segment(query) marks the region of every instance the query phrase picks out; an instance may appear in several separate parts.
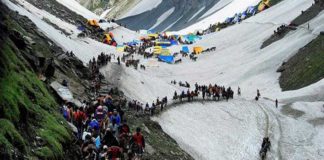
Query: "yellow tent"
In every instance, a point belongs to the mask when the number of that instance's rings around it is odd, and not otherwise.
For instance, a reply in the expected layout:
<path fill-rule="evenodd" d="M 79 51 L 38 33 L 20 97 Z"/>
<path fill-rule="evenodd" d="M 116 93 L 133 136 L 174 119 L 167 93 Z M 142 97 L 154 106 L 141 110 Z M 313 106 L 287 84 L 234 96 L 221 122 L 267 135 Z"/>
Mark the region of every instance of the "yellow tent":
<path fill-rule="evenodd" d="M 126 51 L 125 50 L 125 46 L 121 45 L 118 45 L 117 47 L 117 51 L 122 52 Z"/>
<path fill-rule="evenodd" d="M 92 26 L 97 27 L 99 27 L 99 23 L 95 20 L 93 19 L 89 19 L 87 23 Z"/>
<path fill-rule="evenodd" d="M 166 56 L 171 55 L 170 52 L 170 50 L 168 49 L 162 49 L 160 54 Z"/>
<path fill-rule="evenodd" d="M 263 3 L 269 7 L 271 2 L 271 0 L 262 0 Z"/>
<path fill-rule="evenodd" d="M 198 46 L 194 47 L 193 46 L 194 53 L 197 54 L 198 54 L 202 53 L 203 49 L 202 47 Z"/>
<path fill-rule="evenodd" d="M 270 7 L 270 0 L 262 0 L 259 5 L 258 7 L 258 11 L 262 11 L 269 7 Z"/>
<path fill-rule="evenodd" d="M 111 36 L 109 34 L 105 34 L 105 39 L 110 41 L 111 40 L 112 40 Z"/>
<path fill-rule="evenodd" d="M 160 46 L 155 46 L 154 48 L 154 52 L 153 50 L 154 54 L 160 54 L 162 51 L 162 47 Z"/>
<path fill-rule="evenodd" d="M 155 38 L 155 39 L 158 38 L 158 34 L 148 34 L 148 37 Z"/>

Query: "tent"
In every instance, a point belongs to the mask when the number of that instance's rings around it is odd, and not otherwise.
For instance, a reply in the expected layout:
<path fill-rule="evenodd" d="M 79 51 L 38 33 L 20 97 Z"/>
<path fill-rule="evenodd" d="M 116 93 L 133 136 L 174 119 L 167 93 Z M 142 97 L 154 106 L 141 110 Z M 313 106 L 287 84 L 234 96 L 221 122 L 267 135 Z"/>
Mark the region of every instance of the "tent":
<path fill-rule="evenodd" d="M 160 54 L 163 55 L 170 55 L 171 54 L 169 49 L 164 48 L 162 49 Z"/>
<path fill-rule="evenodd" d="M 225 20 L 225 24 L 226 23 L 228 24 L 233 22 L 231 21 L 235 18 L 229 17 Z"/>
<path fill-rule="evenodd" d="M 148 34 L 148 37 L 157 39 L 159 35 L 157 34 Z"/>
<path fill-rule="evenodd" d="M 247 11 L 244 11 L 241 16 L 241 19 L 244 20 L 247 16 Z"/>
<path fill-rule="evenodd" d="M 162 46 L 166 47 L 171 46 L 171 42 L 169 41 L 157 41 L 156 44 L 158 46 Z"/>
<path fill-rule="evenodd" d="M 178 45 L 178 42 L 175 40 L 170 40 L 171 45 Z"/>
<path fill-rule="evenodd" d="M 148 31 L 146 30 L 139 30 L 139 33 L 143 35 L 149 34 L 148 33 Z"/>
<path fill-rule="evenodd" d="M 183 46 L 182 48 L 182 52 L 186 53 L 190 53 L 188 46 Z"/>
<path fill-rule="evenodd" d="M 99 27 L 99 25 L 97 21 L 93 19 L 89 19 L 87 23 L 91 26 L 98 27 Z"/>
<path fill-rule="evenodd" d="M 246 11 L 248 15 L 249 14 L 255 15 L 256 11 L 257 13 L 257 8 L 255 6 L 251 6 L 249 7 L 248 7 Z"/>
<path fill-rule="evenodd" d="M 270 0 L 262 0 L 258 6 L 258 10 L 259 12 L 264 10 L 270 7 Z"/>
<path fill-rule="evenodd" d="M 174 59 L 174 57 L 170 55 L 166 56 L 162 55 L 159 55 L 158 58 L 159 60 L 167 63 L 173 63 Z"/>
<path fill-rule="evenodd" d="M 193 46 L 194 53 L 197 54 L 198 54 L 202 53 L 203 49 L 202 47 L 198 46 L 194 47 Z"/>
<path fill-rule="evenodd" d="M 105 34 L 104 37 L 105 40 L 110 41 L 112 40 L 112 38 L 110 34 Z"/>
<path fill-rule="evenodd" d="M 124 52 L 125 48 L 125 46 L 123 45 L 117 45 L 117 51 L 122 52 Z"/>
<path fill-rule="evenodd" d="M 154 52 L 153 50 L 154 54 L 160 54 L 162 51 L 162 47 L 160 46 L 155 46 L 154 48 Z"/>

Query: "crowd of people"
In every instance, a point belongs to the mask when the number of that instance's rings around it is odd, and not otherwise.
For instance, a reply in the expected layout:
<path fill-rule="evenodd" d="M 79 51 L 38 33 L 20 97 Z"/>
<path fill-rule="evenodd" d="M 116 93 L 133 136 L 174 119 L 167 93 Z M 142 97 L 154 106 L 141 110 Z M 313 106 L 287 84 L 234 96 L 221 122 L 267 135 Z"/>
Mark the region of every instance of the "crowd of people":
<path fill-rule="evenodd" d="M 126 100 L 121 99 L 115 100 L 107 94 L 106 96 L 99 96 L 94 104 L 84 102 L 82 107 L 76 107 L 69 103 L 63 106 L 63 115 L 65 119 L 75 125 L 77 129 L 77 137 L 80 144 L 83 159 L 93 160 L 104 159 L 114 160 L 123 159 L 131 159 L 135 157 L 140 158 L 144 152 L 145 144 L 145 140 L 141 132 L 141 128 L 136 128 L 136 132 L 132 133 L 124 116 L 124 112 L 122 108 L 126 103 Z"/>
<path fill-rule="evenodd" d="M 282 25 L 278 27 L 274 32 L 275 35 L 279 35 L 279 36 L 285 32 L 287 28 L 287 26 L 286 25 Z"/>
<path fill-rule="evenodd" d="M 229 98 L 233 98 L 234 93 L 230 86 L 226 90 L 224 86 L 218 86 L 217 84 L 211 85 L 213 84 L 205 85 L 198 85 L 196 82 L 195 87 L 195 89 L 191 91 L 188 89 L 186 93 L 184 90 L 179 94 L 176 91 L 174 94 L 173 99 L 175 100 L 179 99 L 181 103 L 183 98 L 187 98 L 188 100 L 188 102 L 193 101 L 194 97 L 198 97 L 201 92 L 201 94 L 204 101 L 206 97 L 207 98 L 209 99 L 212 98 L 215 100 L 217 99 L 219 101 L 221 97 L 227 100 L 228 102 Z"/>

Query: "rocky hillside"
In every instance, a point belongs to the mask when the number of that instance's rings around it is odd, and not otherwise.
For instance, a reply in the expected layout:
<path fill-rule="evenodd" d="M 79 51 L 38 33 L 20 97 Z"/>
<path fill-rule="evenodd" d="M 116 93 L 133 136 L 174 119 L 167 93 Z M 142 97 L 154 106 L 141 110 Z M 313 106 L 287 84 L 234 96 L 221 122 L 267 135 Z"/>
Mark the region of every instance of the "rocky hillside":
<path fill-rule="evenodd" d="M 0 52 L 1 56 L 0 63 L 0 91 L 0 146 L 1 150 L 0 155 L 1 159 L 79 159 L 79 147 L 73 144 L 74 138 L 71 130 L 68 125 L 60 114 L 60 102 L 52 92 L 49 87 L 49 83 L 55 80 L 59 81 L 63 79 L 69 80 L 71 84 L 78 89 L 73 92 L 81 97 L 86 97 L 85 87 L 88 83 L 86 79 L 81 82 L 80 77 L 86 77 L 89 72 L 77 58 L 65 56 L 65 53 L 43 34 L 38 31 L 36 27 L 29 19 L 11 11 L 2 4 L 0 6 L 0 39 L 1 47 Z"/>

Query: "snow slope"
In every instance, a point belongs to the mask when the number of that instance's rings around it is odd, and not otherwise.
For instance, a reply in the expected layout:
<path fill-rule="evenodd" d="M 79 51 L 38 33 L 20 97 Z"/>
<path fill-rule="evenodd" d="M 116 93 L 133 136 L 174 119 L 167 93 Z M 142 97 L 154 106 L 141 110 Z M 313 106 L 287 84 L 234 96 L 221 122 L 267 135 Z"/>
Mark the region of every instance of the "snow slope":
<path fill-rule="evenodd" d="M 215 105 L 215 103 L 208 103 L 204 104 L 198 103 L 193 103 L 176 107 L 169 110 L 160 117 L 153 118 L 162 126 L 163 130 L 177 140 L 182 148 L 186 148 L 187 152 L 193 156 L 196 160 L 213 159 L 244 159 L 255 160 L 259 159 L 258 154 L 260 143 L 259 139 L 262 139 L 264 134 L 263 127 L 265 123 L 263 111 L 255 103 L 247 101 L 239 100 L 238 101 L 220 102 Z M 216 112 L 218 116 L 214 116 Z"/>
<path fill-rule="evenodd" d="M 149 3 L 137 5 L 141 7 L 136 7 L 131 10 L 137 10 L 137 15 L 130 14 L 129 16 L 124 16 L 117 21 L 128 25 L 131 29 L 135 30 L 144 29 L 153 29 L 157 31 L 163 31 L 167 29 L 171 31 L 182 31 L 182 33 L 191 32 L 200 29 L 204 29 L 217 22 L 222 22 L 228 17 L 234 16 L 234 14 L 246 10 L 249 6 L 258 4 L 261 0 L 215 0 L 217 1 L 209 0 L 165 0 L 157 5 L 153 5 Z M 157 19 L 166 13 L 169 9 L 174 7 L 176 9 L 172 14 L 168 15 L 162 23 L 155 20 Z M 173 25 L 170 27 L 171 23 Z"/>
<path fill-rule="evenodd" d="M 180 30 L 180 33 L 186 33 L 191 32 L 194 30 L 200 29 L 204 29 L 208 28 L 210 24 L 214 24 L 218 22 L 224 22 L 227 17 L 231 17 L 235 15 L 235 13 L 240 13 L 245 10 L 247 9 L 247 7 L 255 5 L 259 3 L 261 1 L 259 0 L 233 0 L 233 1 L 229 3 L 228 1 L 224 2 L 220 5 L 216 5 L 215 8 L 214 8 L 210 10 L 216 9 L 220 9 L 215 13 L 209 16 L 201 21 L 190 26 L 184 29 Z M 208 13 L 207 11 L 207 13 L 202 16 L 202 17 L 206 17 Z"/>
<path fill-rule="evenodd" d="M 132 16 L 137 15 L 142 13 L 153 9 L 159 5 L 162 1 L 163 0 L 142 0 L 133 7 L 125 14 L 121 17 L 119 18 L 121 19 L 123 18 Z"/>
<path fill-rule="evenodd" d="M 150 29 L 154 29 L 156 27 L 164 21 L 166 20 L 164 19 L 166 19 L 174 12 L 175 8 L 173 8 L 175 7 L 171 8 L 160 16 L 156 21 L 155 25 L 150 28 Z"/>
<path fill-rule="evenodd" d="M 73 11 L 78 14 L 86 18 L 87 19 L 97 19 L 98 21 L 99 17 L 99 16 L 90 11 L 77 2 L 78 1 L 72 0 L 55 0 L 58 2 L 70 9 L 72 11 Z"/>
<path fill-rule="evenodd" d="M 72 25 L 60 20 L 56 17 L 45 11 L 39 9 L 29 4 L 23 0 L 17 1 L 23 5 L 19 6 L 14 4 L 8 0 L 2 0 L 9 8 L 15 11 L 18 11 L 19 14 L 27 16 L 32 21 L 35 23 L 39 30 L 43 32 L 47 37 L 53 41 L 65 51 L 71 51 L 85 63 L 87 63 L 93 57 L 98 55 L 102 52 L 109 53 L 114 53 L 116 49 L 115 48 L 96 41 L 89 38 L 79 39 L 76 34 L 77 33 L 76 29 L 78 28 L 72 26 Z M 60 31 L 56 29 L 52 26 L 44 21 L 43 20 L 44 17 L 47 18 L 61 28 L 67 27 L 73 30 L 75 34 L 71 35 L 72 36 L 67 36 Z"/>

